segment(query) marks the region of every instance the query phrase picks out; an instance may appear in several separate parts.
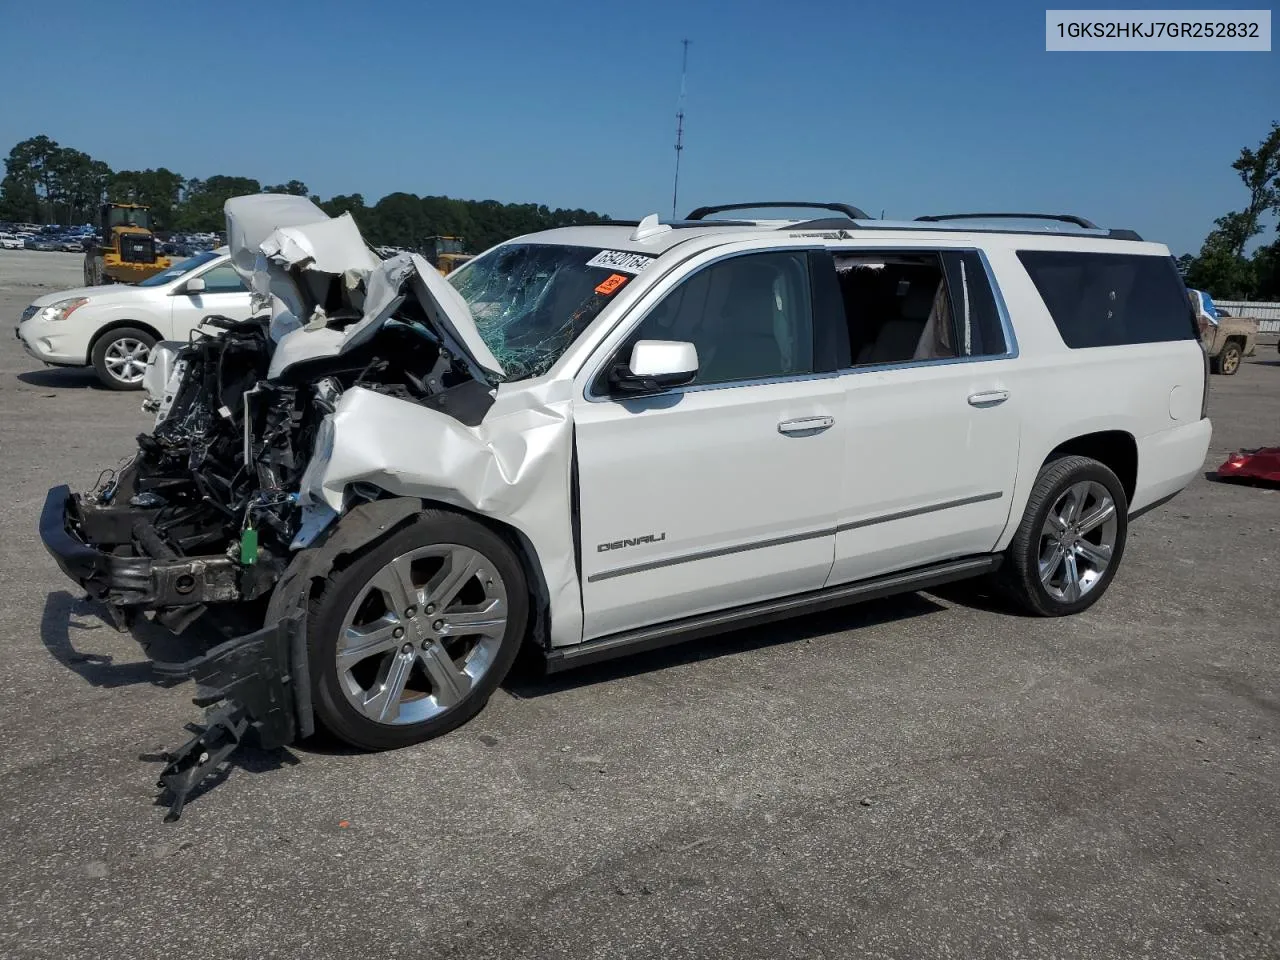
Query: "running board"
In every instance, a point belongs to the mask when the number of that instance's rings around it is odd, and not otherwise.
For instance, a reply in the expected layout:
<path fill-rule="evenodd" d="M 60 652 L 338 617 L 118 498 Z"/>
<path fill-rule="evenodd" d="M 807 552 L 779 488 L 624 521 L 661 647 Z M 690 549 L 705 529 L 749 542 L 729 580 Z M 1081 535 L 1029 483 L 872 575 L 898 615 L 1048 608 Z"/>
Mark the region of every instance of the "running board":
<path fill-rule="evenodd" d="M 992 572 L 1000 567 L 1001 555 L 982 555 L 938 563 L 811 592 L 700 615 L 602 637 L 574 646 L 554 649 L 545 654 L 547 672 L 552 673 L 721 633 L 891 595 L 926 589 Z"/>

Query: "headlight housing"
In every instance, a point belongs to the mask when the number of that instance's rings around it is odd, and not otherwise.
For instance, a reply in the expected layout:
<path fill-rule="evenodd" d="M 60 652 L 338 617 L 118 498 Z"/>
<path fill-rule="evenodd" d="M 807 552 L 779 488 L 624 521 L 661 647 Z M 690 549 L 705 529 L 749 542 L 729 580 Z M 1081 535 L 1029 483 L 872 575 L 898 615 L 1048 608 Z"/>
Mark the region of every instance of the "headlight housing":
<path fill-rule="evenodd" d="M 40 318 L 47 321 L 59 321 L 67 319 L 74 311 L 88 302 L 87 298 L 80 297 L 61 300 L 40 309 L 39 314 Z"/>

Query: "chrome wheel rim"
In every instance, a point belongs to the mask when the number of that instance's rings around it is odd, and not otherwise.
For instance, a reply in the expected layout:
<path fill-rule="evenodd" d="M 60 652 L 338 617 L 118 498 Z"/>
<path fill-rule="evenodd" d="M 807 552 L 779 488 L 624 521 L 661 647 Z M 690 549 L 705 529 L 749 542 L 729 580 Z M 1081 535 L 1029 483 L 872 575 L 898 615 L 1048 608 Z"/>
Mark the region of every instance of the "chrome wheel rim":
<path fill-rule="evenodd" d="M 1232 373 L 1238 368 L 1240 361 L 1240 356 L 1237 351 L 1231 350 L 1224 356 L 1222 365 L 1224 373 Z"/>
<path fill-rule="evenodd" d="M 507 628 L 508 602 L 505 584 L 494 565 L 475 549 L 457 544 L 438 544 L 417 548 L 393 559 L 360 588 L 344 617 L 336 649 L 337 677 L 348 703 L 365 718 L 388 726 L 419 723 L 439 716 L 458 704 L 489 671 L 497 655 Z"/>
<path fill-rule="evenodd" d="M 145 372 L 150 350 L 149 346 L 138 339 L 126 337 L 113 341 L 107 348 L 104 355 L 104 363 L 113 378 L 125 383 L 136 383 L 142 380 Z"/>
<path fill-rule="evenodd" d="M 1081 481 L 1072 485 L 1062 492 L 1048 512 L 1040 537 L 1039 573 L 1042 584 L 1051 597 L 1066 604 L 1078 601 L 1098 585 L 1112 562 L 1119 529 L 1117 507 L 1106 487 L 1095 481 Z"/>

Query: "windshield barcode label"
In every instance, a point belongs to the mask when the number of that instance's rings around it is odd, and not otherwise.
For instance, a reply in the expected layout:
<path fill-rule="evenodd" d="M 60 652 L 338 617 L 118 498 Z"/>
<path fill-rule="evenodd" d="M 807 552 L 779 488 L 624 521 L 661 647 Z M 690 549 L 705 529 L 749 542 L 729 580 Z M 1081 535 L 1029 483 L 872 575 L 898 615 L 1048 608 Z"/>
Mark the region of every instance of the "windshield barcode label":
<path fill-rule="evenodd" d="M 603 250 L 587 262 L 587 266 L 604 268 L 634 274 L 641 272 L 654 258 L 647 255 L 622 251 Z"/>

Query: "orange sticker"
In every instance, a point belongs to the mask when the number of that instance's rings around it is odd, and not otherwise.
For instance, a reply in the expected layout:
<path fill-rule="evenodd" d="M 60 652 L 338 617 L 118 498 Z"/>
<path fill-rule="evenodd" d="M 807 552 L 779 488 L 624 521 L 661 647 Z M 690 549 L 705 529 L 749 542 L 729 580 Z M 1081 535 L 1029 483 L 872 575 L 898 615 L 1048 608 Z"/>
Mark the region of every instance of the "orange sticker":
<path fill-rule="evenodd" d="M 614 273 L 595 288 L 596 294 L 608 295 L 613 293 L 628 281 L 628 276 Z"/>

